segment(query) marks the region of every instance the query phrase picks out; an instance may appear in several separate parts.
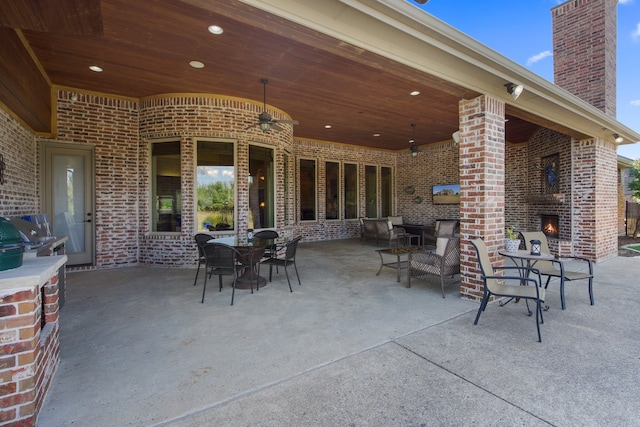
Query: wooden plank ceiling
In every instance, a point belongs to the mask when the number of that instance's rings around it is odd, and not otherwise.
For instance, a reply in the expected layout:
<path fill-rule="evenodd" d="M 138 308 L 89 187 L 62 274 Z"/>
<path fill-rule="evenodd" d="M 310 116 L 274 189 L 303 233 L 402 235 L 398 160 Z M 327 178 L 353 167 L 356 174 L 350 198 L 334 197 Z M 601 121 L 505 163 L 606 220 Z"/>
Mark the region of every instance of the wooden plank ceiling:
<path fill-rule="evenodd" d="M 408 149 L 413 130 L 411 124 L 416 123 L 416 144 L 421 145 L 450 139 L 458 124 L 458 99 L 476 97 L 477 93 L 414 70 L 234 0 L 208 2 L 205 9 L 178 0 L 62 0 L 51 3 L 33 0 L 3 0 L 0 16 L 0 26 L 21 29 L 26 42 L 52 84 L 136 98 L 165 93 L 212 93 L 252 99 L 262 103 L 262 78 L 268 78 L 267 103 L 284 111 L 301 123 L 294 128 L 294 136 L 395 150 Z M 511 142 L 526 142 L 538 127 L 530 122 L 510 116 L 507 125 L 507 139 Z M 225 29 L 223 35 L 212 35 L 206 30 L 212 23 Z M 201 69 L 192 68 L 188 63 L 194 59 L 206 65 Z M 98 74 L 89 70 L 89 65 L 98 65 L 105 70 Z M 41 5 L 52 3 L 57 6 L 42 9 Z M 421 91 L 417 97 L 409 94 L 414 90 Z"/>

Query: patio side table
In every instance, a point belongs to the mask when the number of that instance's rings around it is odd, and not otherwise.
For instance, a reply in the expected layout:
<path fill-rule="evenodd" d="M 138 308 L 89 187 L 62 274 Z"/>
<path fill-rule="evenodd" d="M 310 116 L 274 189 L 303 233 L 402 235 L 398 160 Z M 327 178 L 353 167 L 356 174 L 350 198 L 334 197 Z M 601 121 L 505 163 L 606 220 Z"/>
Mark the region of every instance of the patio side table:
<path fill-rule="evenodd" d="M 408 269 L 408 254 L 416 250 L 421 249 L 417 246 L 405 246 L 403 247 L 399 247 L 380 249 L 376 250 L 380 257 L 381 264 L 380 268 L 376 274 L 377 277 L 384 267 L 395 268 L 397 272 L 397 282 L 400 282 L 401 278 L 401 269 Z M 391 255 L 395 257 L 395 261 L 389 262 L 384 262 L 384 255 Z M 406 259 L 402 259 L 403 255 Z"/>

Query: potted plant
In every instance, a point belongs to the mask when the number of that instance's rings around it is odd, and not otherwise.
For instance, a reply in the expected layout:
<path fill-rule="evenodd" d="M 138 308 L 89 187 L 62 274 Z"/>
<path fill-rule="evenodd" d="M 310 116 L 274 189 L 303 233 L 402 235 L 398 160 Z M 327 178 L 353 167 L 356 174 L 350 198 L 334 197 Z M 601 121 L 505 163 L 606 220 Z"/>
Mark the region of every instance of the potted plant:
<path fill-rule="evenodd" d="M 518 251 L 520 245 L 520 241 L 514 227 L 512 226 L 506 228 L 505 250 L 508 252 L 514 253 Z"/>

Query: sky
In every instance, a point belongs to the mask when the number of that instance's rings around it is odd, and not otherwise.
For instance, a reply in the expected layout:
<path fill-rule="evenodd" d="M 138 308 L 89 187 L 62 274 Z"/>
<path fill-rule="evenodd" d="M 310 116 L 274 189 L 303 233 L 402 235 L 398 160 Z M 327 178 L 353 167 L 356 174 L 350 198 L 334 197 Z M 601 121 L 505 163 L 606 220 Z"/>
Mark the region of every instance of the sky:
<path fill-rule="evenodd" d="M 552 28 L 551 9 L 565 1 L 555 0 L 431 0 L 422 6 L 409 0 L 413 4 L 515 62 L 553 83 Z M 640 0 L 618 0 L 617 73 L 617 120 L 635 131 L 640 133 Z M 640 143 L 619 146 L 617 154 L 633 159 L 640 159 Z"/>

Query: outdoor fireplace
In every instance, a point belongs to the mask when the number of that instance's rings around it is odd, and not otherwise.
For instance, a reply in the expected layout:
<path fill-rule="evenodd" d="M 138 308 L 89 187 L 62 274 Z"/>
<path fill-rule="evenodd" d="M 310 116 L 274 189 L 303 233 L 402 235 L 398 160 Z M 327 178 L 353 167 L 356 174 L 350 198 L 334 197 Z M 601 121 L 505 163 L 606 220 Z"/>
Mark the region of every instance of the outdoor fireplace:
<path fill-rule="evenodd" d="M 559 215 L 541 215 L 541 231 L 543 231 L 546 236 L 554 238 L 559 238 Z"/>

